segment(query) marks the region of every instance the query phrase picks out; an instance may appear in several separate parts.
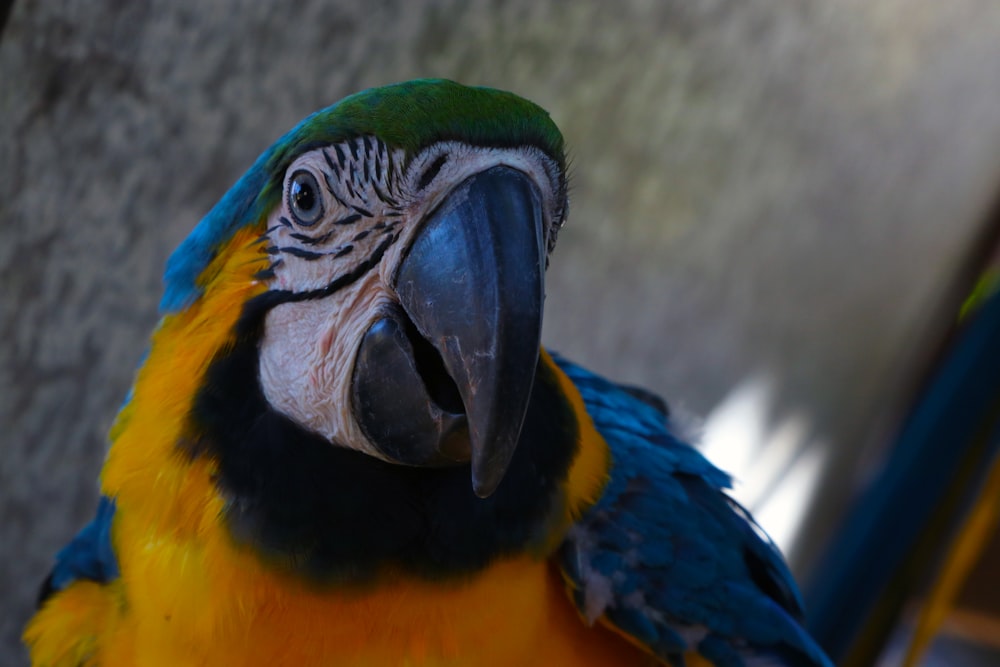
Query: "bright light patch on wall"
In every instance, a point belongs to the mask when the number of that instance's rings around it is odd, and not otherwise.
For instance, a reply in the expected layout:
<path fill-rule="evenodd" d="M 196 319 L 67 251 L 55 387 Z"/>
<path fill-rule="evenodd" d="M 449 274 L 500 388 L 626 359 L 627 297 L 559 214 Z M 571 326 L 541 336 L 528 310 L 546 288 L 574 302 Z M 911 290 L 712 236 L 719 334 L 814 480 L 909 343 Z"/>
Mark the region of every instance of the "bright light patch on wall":
<path fill-rule="evenodd" d="M 707 458 L 734 477 L 734 488 L 730 494 L 753 513 L 756 520 L 786 554 L 793 550 L 799 527 L 811 503 L 828 449 L 821 443 L 809 440 L 809 423 L 804 416 L 796 414 L 784 416 L 773 424 L 769 423 L 774 412 L 774 385 L 767 377 L 758 375 L 745 379 L 706 417 L 700 448 Z"/>
<path fill-rule="evenodd" d="M 790 553 L 794 547 L 799 527 L 812 503 L 818 480 L 826 458 L 827 449 L 814 443 L 801 452 L 787 472 L 780 478 L 775 480 L 773 492 L 766 497 L 756 506 L 751 508 L 757 521 L 785 553 Z"/>

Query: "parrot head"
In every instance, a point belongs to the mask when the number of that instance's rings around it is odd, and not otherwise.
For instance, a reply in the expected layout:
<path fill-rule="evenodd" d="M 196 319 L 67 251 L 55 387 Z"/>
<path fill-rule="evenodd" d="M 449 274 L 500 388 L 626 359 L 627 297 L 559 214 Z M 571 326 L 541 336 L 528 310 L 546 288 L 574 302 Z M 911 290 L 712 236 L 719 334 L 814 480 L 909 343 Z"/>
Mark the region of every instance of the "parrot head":
<path fill-rule="evenodd" d="M 265 152 L 169 259 L 162 310 L 167 314 L 196 308 L 214 281 L 252 280 L 259 288 L 242 307 L 237 339 L 252 343 L 254 376 L 267 407 L 335 448 L 346 448 L 395 465 L 432 468 L 470 466 L 472 487 L 479 497 L 492 495 L 503 478 L 519 439 L 539 359 L 544 269 L 567 207 L 565 167 L 561 135 L 544 110 L 509 93 L 439 80 L 423 80 L 363 91 L 309 117 Z M 244 273 L 211 269 L 224 249 L 246 229 L 252 229 L 259 258 Z M 208 377 L 202 406 L 223 382 Z"/>

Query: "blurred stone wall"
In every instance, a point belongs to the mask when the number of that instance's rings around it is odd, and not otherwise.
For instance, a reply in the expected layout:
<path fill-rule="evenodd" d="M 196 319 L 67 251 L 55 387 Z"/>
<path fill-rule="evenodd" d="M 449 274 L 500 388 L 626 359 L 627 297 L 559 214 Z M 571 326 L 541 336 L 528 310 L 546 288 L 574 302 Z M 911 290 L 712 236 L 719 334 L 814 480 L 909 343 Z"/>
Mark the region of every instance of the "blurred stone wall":
<path fill-rule="evenodd" d="M 17 638 L 54 553 L 92 513 L 105 435 L 155 321 L 162 266 L 168 253 L 263 149 L 301 117 L 358 89 L 420 76 L 440 76 L 512 90 L 549 108 L 572 148 L 572 212 L 549 271 L 546 342 L 616 379 L 646 384 L 693 412 L 706 414 L 748 377 L 766 373 L 775 390 L 768 420 L 793 412 L 807 417 L 808 437 L 831 446 L 822 498 L 811 510 L 796 562 L 804 568 L 836 518 L 881 416 L 898 407 L 914 365 L 936 330 L 939 299 L 972 239 L 984 199 L 1000 180 L 1000 5 L 992 0 L 918 0 L 583 2 L 313 1 L 276 4 L 217 1 L 18 0 L 0 39 L 0 336 L 0 601 L 0 663 L 24 662 Z"/>

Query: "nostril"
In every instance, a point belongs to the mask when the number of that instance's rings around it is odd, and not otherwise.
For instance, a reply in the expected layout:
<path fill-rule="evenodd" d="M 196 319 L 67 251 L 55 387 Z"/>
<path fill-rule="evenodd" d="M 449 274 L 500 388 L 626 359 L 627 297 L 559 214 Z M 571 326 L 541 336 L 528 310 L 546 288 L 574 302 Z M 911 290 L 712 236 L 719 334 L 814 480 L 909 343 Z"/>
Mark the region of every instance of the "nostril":
<path fill-rule="evenodd" d="M 423 381 L 429 397 L 444 411 L 456 415 L 465 414 L 465 408 L 457 386 L 446 368 L 442 358 L 435 347 L 421 335 L 412 321 L 403 314 L 402 318 L 405 322 L 405 333 L 412 347 L 414 360 L 417 372 Z"/>

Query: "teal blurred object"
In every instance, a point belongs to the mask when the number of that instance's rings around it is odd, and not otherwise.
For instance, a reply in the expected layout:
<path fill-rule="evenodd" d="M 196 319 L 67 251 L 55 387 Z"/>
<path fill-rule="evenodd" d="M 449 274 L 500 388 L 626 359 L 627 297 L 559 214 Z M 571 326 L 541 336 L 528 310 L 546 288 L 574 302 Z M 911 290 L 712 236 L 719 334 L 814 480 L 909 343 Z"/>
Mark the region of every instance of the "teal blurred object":
<path fill-rule="evenodd" d="M 967 512 L 1000 450 L 1000 285 L 996 274 L 986 273 L 957 326 L 902 425 L 882 467 L 852 507 L 818 563 L 805 589 L 808 628 L 839 666 L 858 667 L 875 664 L 906 604 L 938 567 L 958 522 Z M 999 224 L 993 224 L 987 244 L 980 244 L 977 253 L 996 249 Z M 992 221 L 1000 224 L 1000 206 Z"/>

